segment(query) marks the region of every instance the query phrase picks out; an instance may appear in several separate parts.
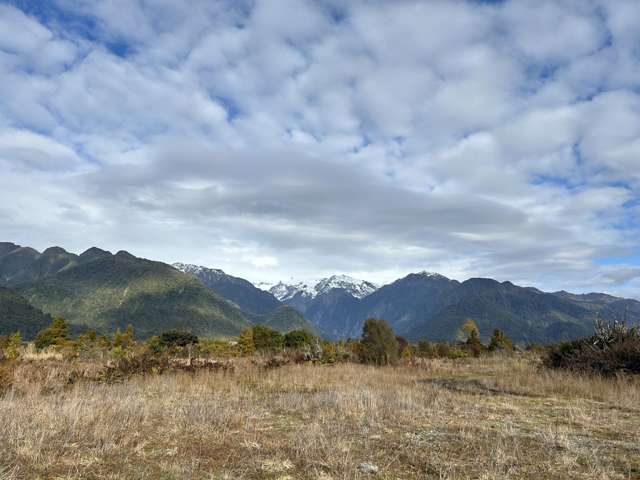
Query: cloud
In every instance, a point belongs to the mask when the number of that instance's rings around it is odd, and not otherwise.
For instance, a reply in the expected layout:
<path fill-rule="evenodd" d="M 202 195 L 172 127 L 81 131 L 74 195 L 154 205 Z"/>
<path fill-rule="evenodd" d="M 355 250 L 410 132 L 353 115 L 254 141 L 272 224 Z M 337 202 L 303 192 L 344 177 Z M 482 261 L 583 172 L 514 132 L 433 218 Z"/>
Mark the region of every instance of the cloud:
<path fill-rule="evenodd" d="M 80 250 L 94 244 L 113 250 L 126 249 L 147 257 L 203 263 L 260 281 L 348 272 L 382 282 L 425 268 L 460 278 L 485 275 L 550 289 L 603 290 L 636 295 L 634 248 L 640 224 L 637 207 L 640 184 L 640 64 L 634 23 L 635 2 L 538 2 L 535 9 L 523 2 L 348 2 L 290 0 L 277 2 L 140 0 L 122 1 L 57 0 L 45 9 L 0 5 L 0 161 L 4 171 L 0 179 L 0 227 L 10 239 L 41 248 L 57 243 Z M 601 259 L 626 257 L 628 261 L 605 266 Z"/>

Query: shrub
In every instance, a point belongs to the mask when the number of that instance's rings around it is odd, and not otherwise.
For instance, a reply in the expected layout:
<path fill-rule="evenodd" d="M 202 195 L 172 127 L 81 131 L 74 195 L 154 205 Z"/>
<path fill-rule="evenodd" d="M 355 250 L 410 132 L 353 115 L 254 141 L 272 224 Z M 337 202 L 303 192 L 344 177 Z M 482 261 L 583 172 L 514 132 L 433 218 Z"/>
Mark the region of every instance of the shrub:
<path fill-rule="evenodd" d="M 314 340 L 314 336 L 308 332 L 304 330 L 294 330 L 285 334 L 283 339 L 285 347 L 293 349 L 299 349 L 311 346 Z"/>
<path fill-rule="evenodd" d="M 65 319 L 59 316 L 54 318 L 52 322 L 48 327 L 37 334 L 35 341 L 36 348 L 43 349 L 53 345 L 54 346 L 64 346 L 68 341 L 68 325 Z"/>
<path fill-rule="evenodd" d="M 126 349 L 133 345 L 134 341 L 134 333 L 132 325 L 128 325 L 123 333 L 120 329 L 117 329 L 113 336 L 112 343 L 112 347 L 118 347 L 122 349 Z"/>
<path fill-rule="evenodd" d="M 189 332 L 174 330 L 162 333 L 159 338 L 158 343 L 161 347 L 165 348 L 182 347 L 189 345 L 197 344 L 199 342 L 199 338 L 195 335 Z"/>
<path fill-rule="evenodd" d="M 388 323 L 383 319 L 369 318 L 364 322 L 361 344 L 361 360 L 365 363 L 369 363 L 381 365 L 393 364 L 397 362 L 398 356 L 398 342 L 392 329 Z"/>
<path fill-rule="evenodd" d="M 481 342 L 479 335 L 479 331 L 476 329 L 470 331 L 470 333 L 465 343 L 467 349 L 473 356 L 477 357 L 481 355 L 481 354 L 485 352 L 485 346 Z"/>
<path fill-rule="evenodd" d="M 256 350 L 267 352 L 274 352 L 282 349 L 284 340 L 282 335 L 276 330 L 263 325 L 257 325 L 252 328 L 253 340 Z"/>
<path fill-rule="evenodd" d="M 338 359 L 338 350 L 335 344 L 331 342 L 327 341 L 321 341 L 321 354 L 320 359 L 321 363 L 326 364 L 331 364 L 335 363 Z"/>
<path fill-rule="evenodd" d="M 547 367 L 602 374 L 608 376 L 624 372 L 629 373 L 640 374 L 640 329 L 636 327 L 628 327 L 624 322 L 615 322 L 610 325 L 597 321 L 594 335 L 589 337 L 559 344 L 550 348 L 543 361 Z"/>
<path fill-rule="evenodd" d="M 253 353 L 256 349 L 255 344 L 253 338 L 253 329 L 249 328 L 243 330 L 238 338 L 238 347 L 241 355 L 249 355 Z"/>
<path fill-rule="evenodd" d="M 239 343 L 235 341 L 231 341 L 223 339 L 209 339 L 203 340 L 201 339 L 198 344 L 198 348 L 194 355 L 198 355 L 218 357 L 225 357 L 225 358 L 238 356 L 239 352 Z"/>
<path fill-rule="evenodd" d="M 9 335 L 8 339 L 4 348 L 4 355 L 7 359 L 12 360 L 17 359 L 20 355 L 20 348 L 22 345 L 22 339 L 21 334 L 19 331 Z"/>
<path fill-rule="evenodd" d="M 417 344 L 415 351 L 415 356 L 422 358 L 435 358 L 436 356 L 435 346 L 426 340 L 420 340 Z"/>
<path fill-rule="evenodd" d="M 489 343 L 489 350 L 493 352 L 498 351 L 513 351 L 514 347 L 511 340 L 503 331 L 499 329 L 495 329 Z"/>

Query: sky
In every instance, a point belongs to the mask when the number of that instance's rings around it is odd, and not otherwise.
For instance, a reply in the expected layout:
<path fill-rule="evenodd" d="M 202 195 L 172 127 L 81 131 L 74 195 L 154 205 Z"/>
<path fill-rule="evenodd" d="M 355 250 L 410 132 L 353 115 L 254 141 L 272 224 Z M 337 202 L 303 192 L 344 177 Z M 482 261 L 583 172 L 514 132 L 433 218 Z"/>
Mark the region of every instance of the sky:
<path fill-rule="evenodd" d="M 382 284 L 424 269 L 462 280 L 479 275 L 550 290 L 603 291 L 640 299 L 640 1 L 574 0 L 467 1 L 207 0 L 0 0 L 0 239 L 39 248 L 57 245 L 78 253 L 93 245 L 168 262 L 180 261 L 218 268 L 253 281 L 315 278 L 340 272 Z"/>

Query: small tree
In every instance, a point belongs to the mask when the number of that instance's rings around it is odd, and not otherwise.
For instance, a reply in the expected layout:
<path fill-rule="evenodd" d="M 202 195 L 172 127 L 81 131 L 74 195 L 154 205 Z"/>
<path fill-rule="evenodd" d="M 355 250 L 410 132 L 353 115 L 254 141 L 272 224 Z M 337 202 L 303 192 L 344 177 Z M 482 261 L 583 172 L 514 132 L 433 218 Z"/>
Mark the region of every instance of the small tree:
<path fill-rule="evenodd" d="M 308 332 L 304 330 L 294 330 L 285 334 L 283 339 L 285 348 L 298 349 L 310 346 L 314 342 L 314 337 Z"/>
<path fill-rule="evenodd" d="M 480 337 L 480 333 L 478 328 L 474 320 L 468 317 L 461 326 L 458 331 L 458 336 L 457 334 L 459 340 L 465 342 L 473 335 L 479 339 Z"/>
<path fill-rule="evenodd" d="M 38 333 L 35 340 L 35 346 L 39 349 L 43 349 L 53 345 L 56 346 L 61 346 L 67 343 L 68 339 L 68 325 L 65 319 L 59 316 L 54 318 L 51 324 L 46 328 Z"/>
<path fill-rule="evenodd" d="M 238 338 L 238 346 L 239 350 L 242 355 L 249 355 L 254 352 L 256 349 L 253 338 L 253 329 L 249 328 L 243 330 Z"/>
<path fill-rule="evenodd" d="M 283 336 L 276 330 L 264 325 L 257 325 L 253 327 L 253 340 L 256 350 L 274 352 L 282 349 L 284 341 Z"/>
<path fill-rule="evenodd" d="M 471 330 L 470 334 L 465 343 L 468 350 L 476 357 L 480 356 L 485 350 L 485 346 L 482 343 L 479 336 L 478 329 L 473 329 L 475 330 Z"/>
<path fill-rule="evenodd" d="M 512 341 L 506 335 L 503 331 L 499 329 L 495 329 L 489 343 L 489 350 L 493 352 L 494 351 L 513 351 L 514 347 Z"/>
<path fill-rule="evenodd" d="M 364 322 L 361 344 L 361 354 L 363 363 L 371 363 L 381 365 L 393 364 L 397 362 L 398 356 L 398 343 L 392 329 L 388 323 L 383 319 L 369 318 Z"/>

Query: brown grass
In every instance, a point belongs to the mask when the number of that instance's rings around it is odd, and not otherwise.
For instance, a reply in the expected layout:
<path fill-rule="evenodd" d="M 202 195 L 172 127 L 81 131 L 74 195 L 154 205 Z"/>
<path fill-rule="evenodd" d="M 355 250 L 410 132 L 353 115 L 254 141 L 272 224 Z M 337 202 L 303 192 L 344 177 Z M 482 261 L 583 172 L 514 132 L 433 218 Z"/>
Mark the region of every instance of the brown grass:
<path fill-rule="evenodd" d="M 640 479 L 640 384 L 637 380 L 589 378 L 540 369 L 533 357 L 491 358 L 458 361 L 433 360 L 420 367 L 375 368 L 351 364 L 330 366 L 290 365 L 268 371 L 245 362 L 232 373 L 175 373 L 134 378 L 114 384 L 81 381 L 69 385 L 63 362 L 33 362 L 22 365 L 21 378 L 0 399 L 0 479 L 66 478 L 228 479 L 249 478 L 279 479 L 430 478 L 544 478 Z M 357 466 L 366 461 L 381 468 L 377 475 L 360 473 Z M 46 389 L 35 386 L 49 381 Z"/>

